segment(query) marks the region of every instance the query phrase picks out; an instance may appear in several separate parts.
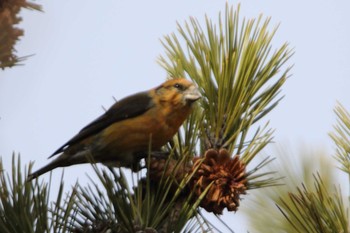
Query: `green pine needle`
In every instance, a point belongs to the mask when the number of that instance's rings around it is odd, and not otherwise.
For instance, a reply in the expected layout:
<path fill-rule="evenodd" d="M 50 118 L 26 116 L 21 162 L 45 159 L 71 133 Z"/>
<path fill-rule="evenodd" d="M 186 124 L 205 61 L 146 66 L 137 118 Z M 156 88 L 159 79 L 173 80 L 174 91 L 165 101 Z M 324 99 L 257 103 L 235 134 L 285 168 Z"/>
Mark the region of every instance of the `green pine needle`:
<path fill-rule="evenodd" d="M 285 64 L 293 53 L 288 49 L 288 45 L 284 44 L 273 52 L 271 42 L 276 30 L 269 31 L 269 18 L 264 21 L 261 16 L 256 20 L 245 20 L 241 23 L 239 19 L 239 6 L 236 12 L 226 4 L 224 22 L 220 14 L 218 24 L 214 24 L 207 16 L 205 27 L 201 26 L 197 19 L 192 18 L 182 26 L 178 23 L 178 31 L 179 35 L 173 34 L 165 37 L 162 41 L 166 51 L 166 57 L 160 56 L 159 61 L 160 65 L 165 68 L 169 75 L 173 77 L 187 77 L 196 82 L 203 96 L 200 105 L 199 116 L 193 124 L 200 129 L 200 155 L 208 148 L 226 148 L 233 154 L 239 154 L 247 150 L 242 157 L 247 163 L 272 139 L 272 131 L 268 129 L 263 132 L 252 129 L 254 124 L 267 115 L 280 101 L 281 97 L 277 98 L 282 86 L 289 75 L 290 67 L 284 68 Z M 248 140 L 250 142 L 248 149 L 244 146 Z M 250 141 L 248 137 L 259 134 Z"/>
<path fill-rule="evenodd" d="M 340 169 L 345 172 L 350 176 L 350 115 L 348 111 L 347 111 L 339 102 L 335 108 L 335 112 L 337 116 L 337 123 L 334 127 L 335 132 L 333 132 L 329 134 L 330 136 L 333 140 L 336 145 L 336 156 L 335 156 L 337 160 L 341 165 Z"/>
<path fill-rule="evenodd" d="M 10 175 L 5 171 L 1 160 L 0 161 L 0 232 L 9 233 L 38 232 L 36 233 L 47 232 L 69 232 L 65 230 L 72 224 L 70 215 L 73 208 L 73 200 L 63 201 L 63 182 L 61 180 L 56 201 L 56 203 L 51 203 L 49 194 L 50 192 L 51 181 L 47 183 L 36 180 L 29 182 L 25 181 L 32 167 L 32 164 L 24 168 L 24 173 L 22 174 L 20 156 L 17 156 L 17 162 L 15 154 L 12 157 L 12 171 Z"/>
<path fill-rule="evenodd" d="M 289 222 L 295 229 L 298 232 L 323 233 L 335 232 L 333 233 L 342 232 L 350 232 L 349 216 L 344 204 L 343 203 L 340 188 L 334 187 L 333 192 L 328 191 L 320 176 L 314 176 L 315 181 L 314 190 L 303 184 L 301 188 L 298 188 L 295 193 L 289 193 L 289 200 L 282 199 L 282 204 L 277 206 Z"/>
<path fill-rule="evenodd" d="M 167 55 L 159 57 L 159 63 L 168 73 L 172 77 L 186 77 L 197 83 L 202 95 L 200 103 L 179 133 L 172 148 L 176 150 L 185 151 L 193 155 L 204 155 L 205 151 L 211 148 L 217 149 L 226 148 L 232 155 L 239 154 L 242 161 L 248 165 L 262 149 L 272 141 L 274 131 L 270 129 L 268 122 L 257 125 L 283 99 L 279 95 L 282 87 L 289 75 L 290 67 L 284 67 L 293 53 L 288 47 L 287 43 L 274 50 L 271 44 L 277 29 L 269 30 L 269 18 L 265 19 L 261 16 L 257 19 L 245 20 L 241 21 L 239 15 L 239 5 L 236 11 L 227 4 L 224 18 L 220 15 L 216 24 L 206 16 L 204 27 L 193 17 L 182 26 L 178 22 L 178 34 L 166 35 L 162 41 Z M 251 170 L 248 176 L 249 188 L 256 188 L 279 185 L 279 178 L 274 178 L 274 172 L 268 172 L 261 174 L 255 174 L 261 167 L 267 164 L 271 160 L 264 160 L 261 164 Z"/>
<path fill-rule="evenodd" d="M 113 232 L 132 232 L 143 230 L 152 229 L 161 232 L 189 232 L 185 229 L 192 229 L 193 225 L 198 226 L 195 216 L 197 216 L 197 208 L 200 202 L 201 198 L 194 204 L 191 200 L 192 196 L 186 193 L 187 184 L 192 176 L 185 177 L 181 182 L 175 186 L 179 187 L 174 190 L 174 186 L 177 182 L 175 177 L 168 177 L 164 176 L 156 184 L 151 181 L 148 175 L 146 177 L 141 170 L 130 177 L 125 175 L 122 169 L 99 169 L 96 165 L 92 165 L 106 193 L 100 191 L 100 185 L 91 179 L 92 186 L 85 187 L 77 186 L 77 213 L 75 225 L 73 229 L 78 232 L 92 232 L 110 229 Z M 173 175 L 188 160 L 183 156 L 177 163 L 173 169 Z M 131 182 L 134 187 L 129 187 Z M 167 171 L 167 166 L 163 171 Z"/>

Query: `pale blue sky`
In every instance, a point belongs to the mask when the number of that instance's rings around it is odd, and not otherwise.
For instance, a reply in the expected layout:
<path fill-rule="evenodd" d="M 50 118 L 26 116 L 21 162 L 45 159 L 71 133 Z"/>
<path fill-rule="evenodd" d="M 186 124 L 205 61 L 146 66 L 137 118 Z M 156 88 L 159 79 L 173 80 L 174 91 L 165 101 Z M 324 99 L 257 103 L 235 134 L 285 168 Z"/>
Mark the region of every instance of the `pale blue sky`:
<path fill-rule="evenodd" d="M 46 157 L 68 140 L 88 123 L 104 112 L 100 106 L 108 107 L 114 102 L 112 95 L 118 99 L 132 93 L 154 87 L 165 79 L 166 73 L 156 62 L 158 56 L 165 51 L 158 40 L 165 35 L 176 31 L 176 21 L 182 23 L 191 16 L 197 18 L 203 23 L 204 13 L 216 21 L 219 10 L 224 12 L 225 1 L 211 0 L 145 1 L 133 1 L 107 0 L 99 3 L 89 0 L 37 2 L 43 5 L 44 13 L 29 11 L 22 12 L 25 35 L 16 47 L 20 56 L 36 54 L 24 62 L 24 66 L 17 67 L 0 72 L 0 155 L 9 169 L 12 151 L 21 153 L 23 164 L 35 159 L 35 169 L 47 163 Z M 331 152 L 332 144 L 327 134 L 335 122 L 334 108 L 337 99 L 350 110 L 350 66 L 349 62 L 350 46 L 350 0 L 326 1 L 275 1 L 266 1 L 245 1 L 241 3 L 241 17 L 256 17 L 260 14 L 272 17 L 271 27 L 281 23 L 272 45 L 276 47 L 287 41 L 296 52 L 289 63 L 295 65 L 291 72 L 293 76 L 287 81 L 281 93 L 286 96 L 279 106 L 268 116 L 272 127 L 276 129 L 275 138 L 276 143 L 288 141 L 295 145 L 302 143 L 324 147 Z M 67 184 L 72 184 L 77 180 L 86 181 L 85 172 L 91 172 L 88 166 L 76 166 L 71 168 L 65 169 Z M 247 224 L 243 224 L 238 212 L 237 214 L 229 213 L 224 216 L 237 232 L 243 232 Z M 62 169 L 58 169 L 52 174 L 55 179 L 60 177 Z M 230 5 L 236 5 L 238 1 L 228 1 Z M 43 179 L 48 179 L 48 175 L 44 175 Z M 242 223 L 238 228 L 236 222 Z"/>

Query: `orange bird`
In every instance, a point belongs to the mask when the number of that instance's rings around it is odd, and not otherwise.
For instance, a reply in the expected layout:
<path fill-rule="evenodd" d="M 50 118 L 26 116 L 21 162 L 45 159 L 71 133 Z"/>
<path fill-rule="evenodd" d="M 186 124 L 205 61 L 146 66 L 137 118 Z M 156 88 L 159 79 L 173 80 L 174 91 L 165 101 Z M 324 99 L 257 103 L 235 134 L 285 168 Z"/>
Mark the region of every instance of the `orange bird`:
<path fill-rule="evenodd" d="M 127 97 L 117 102 L 113 105 L 101 116 L 83 128 L 80 132 L 54 152 L 49 158 L 59 154 L 57 158 L 42 168 L 34 172 L 27 177 L 29 181 L 41 175 L 58 167 L 64 167 L 72 165 L 90 162 L 89 156 L 95 161 L 108 165 L 120 167 L 120 166 L 132 168 L 145 156 L 150 149 L 153 151 L 158 150 L 170 140 L 178 130 L 191 111 L 192 104 L 200 98 L 200 93 L 193 83 L 183 78 L 176 78 L 167 81 L 155 88 L 148 91 L 138 93 Z"/>

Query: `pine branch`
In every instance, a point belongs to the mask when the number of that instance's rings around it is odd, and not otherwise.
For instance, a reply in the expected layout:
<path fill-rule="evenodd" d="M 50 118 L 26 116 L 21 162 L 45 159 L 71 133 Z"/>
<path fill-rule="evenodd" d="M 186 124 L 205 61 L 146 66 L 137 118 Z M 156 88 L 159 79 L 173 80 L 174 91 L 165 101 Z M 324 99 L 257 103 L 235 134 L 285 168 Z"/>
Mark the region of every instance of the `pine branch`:
<path fill-rule="evenodd" d="M 268 122 L 258 125 L 281 100 L 279 94 L 282 86 L 289 76 L 290 67 L 284 67 L 293 53 L 286 43 L 273 51 L 272 40 L 277 28 L 269 31 L 269 19 L 265 19 L 261 16 L 257 19 L 241 20 L 239 16 L 239 6 L 235 12 L 227 3 L 223 20 L 220 13 L 217 24 L 207 17 L 203 27 L 197 19 L 192 18 L 182 26 L 178 22 L 178 34 L 172 34 L 164 37 L 162 43 L 166 51 L 166 55 L 159 58 L 159 63 L 168 73 L 172 77 L 186 77 L 192 79 L 198 86 L 202 95 L 202 99 L 195 113 L 180 131 L 175 143 L 172 148 L 176 149 L 182 147 L 191 148 L 189 152 L 199 148 L 200 152 L 191 152 L 203 158 L 199 170 L 204 171 L 203 176 L 199 176 L 198 181 L 209 180 L 214 183 L 231 182 L 232 186 L 211 186 L 209 193 L 215 193 L 210 202 L 216 200 L 219 208 L 205 207 L 217 213 L 221 213 L 223 204 L 218 201 L 227 198 L 225 202 L 230 210 L 236 210 L 239 200 L 239 195 L 231 194 L 232 200 L 224 190 L 245 194 L 245 190 L 277 185 L 279 181 L 274 172 L 256 173 L 272 160 L 265 160 L 250 170 L 246 168 L 249 164 L 262 149 L 271 142 L 273 135 L 273 130 L 269 128 Z M 198 129 L 198 133 L 192 135 L 196 138 L 186 142 L 182 138 L 183 132 L 188 132 L 188 129 Z M 207 184 L 201 183 L 204 191 Z M 226 154 L 231 155 L 231 159 L 227 159 Z M 242 174 L 234 170 L 239 168 Z M 195 147 L 193 142 L 198 142 Z M 240 187 L 237 191 L 234 187 Z"/>
<path fill-rule="evenodd" d="M 32 167 L 32 164 L 24 168 L 24 175 L 21 171 L 21 167 L 20 156 L 17 156 L 17 163 L 16 160 L 16 156 L 12 155 L 12 170 L 11 175 L 5 172 L 1 159 L 0 163 L 0 232 L 8 233 L 39 232 L 67 232 L 65 230 L 70 223 L 69 218 L 72 205 L 72 199 L 61 206 L 63 193 L 63 181 L 61 180 L 57 198 L 56 201 L 56 205 L 52 204 L 52 210 L 50 206 L 49 193 L 51 182 L 47 183 L 37 181 L 28 182 L 25 180 Z"/>
<path fill-rule="evenodd" d="M 315 180 L 315 191 L 312 191 L 302 183 L 302 188 L 298 188 L 296 193 L 289 193 L 289 198 L 293 204 L 289 204 L 285 199 L 282 199 L 282 204 L 278 206 L 280 210 L 297 232 L 323 233 L 334 232 L 350 232 L 349 217 L 343 202 L 340 188 L 334 187 L 332 194 L 326 188 L 321 178 L 318 173 L 314 178 Z"/>
<path fill-rule="evenodd" d="M 275 205 L 282 206 L 285 211 L 283 201 L 291 208 L 287 213 L 293 212 L 297 216 L 299 216 L 290 197 L 289 193 L 298 194 L 297 188 L 302 182 L 309 192 L 314 192 L 315 179 L 313 174 L 318 173 L 322 180 L 322 185 L 329 193 L 333 193 L 334 189 L 334 183 L 337 181 L 332 159 L 321 149 L 316 151 L 304 146 L 297 151 L 289 147 L 279 147 L 275 150 L 276 159 L 262 170 L 265 172 L 277 171 L 279 176 L 284 178 L 280 181 L 285 185 L 276 186 L 266 189 L 261 189 L 250 196 L 251 201 L 247 203 L 247 208 L 242 208 L 252 227 L 252 231 L 261 232 L 270 232 L 274 233 L 285 232 L 292 233 L 297 232 L 293 225 L 301 225 L 295 220 L 292 225 L 281 213 Z M 267 214 L 261 214 L 262 209 Z"/>
<path fill-rule="evenodd" d="M 227 148 L 232 154 L 241 154 L 247 136 L 251 135 L 250 128 L 277 105 L 281 98 L 275 99 L 279 93 L 281 87 L 289 75 L 290 68 L 282 69 L 292 53 L 286 44 L 271 54 L 272 47 L 270 44 L 275 33 L 276 29 L 271 32 L 268 31 L 269 20 L 262 21 L 262 16 L 257 20 L 250 20 L 239 23 L 239 9 L 235 12 L 226 5 L 225 22 L 223 23 L 220 15 L 217 26 L 206 16 L 205 31 L 196 19 L 192 18 L 182 26 L 178 24 L 179 37 L 174 34 L 165 37 L 162 42 L 166 50 L 166 57 L 161 56 L 159 62 L 167 71 L 170 76 L 175 77 L 181 76 L 190 78 L 198 84 L 203 96 L 201 107 L 203 118 L 198 119 L 201 127 L 200 135 L 207 138 L 201 138 L 201 148 Z M 255 147 L 259 151 L 272 137 L 268 137 L 266 141 L 256 141 L 252 140 L 250 144 L 261 143 L 262 147 Z M 258 151 L 248 151 L 242 158 L 247 162 L 251 161 L 250 155 Z M 268 130 L 264 135 L 270 135 Z M 184 41 L 186 47 L 182 46 Z M 202 149 L 201 154 L 205 153 Z"/>
<path fill-rule="evenodd" d="M 23 29 L 20 29 L 14 26 L 19 23 L 22 19 L 18 15 L 21 9 L 24 8 L 41 11 L 41 6 L 24 0 L 2 0 L 0 3 L 0 29 L 1 33 L 0 38 L 0 68 L 4 69 L 18 64 L 28 57 L 19 57 L 15 54 L 16 50 L 14 49 L 15 44 L 24 33 Z"/>
<path fill-rule="evenodd" d="M 348 111 L 347 111 L 339 102 L 335 108 L 335 112 L 337 117 L 337 123 L 334 127 L 335 132 L 333 132 L 329 134 L 330 136 L 333 140 L 336 145 L 336 155 L 335 157 L 337 160 L 341 165 L 340 169 L 348 174 L 349 178 L 350 176 L 350 115 Z"/>
<path fill-rule="evenodd" d="M 71 230 L 74 232 L 99 232 L 108 230 L 112 232 L 135 232 L 139 231 L 152 232 L 187 232 L 187 229 L 191 229 L 195 226 L 202 225 L 203 221 L 197 223 L 197 206 L 200 204 L 192 202 L 192 196 L 187 193 L 187 184 L 190 180 L 182 170 L 186 159 L 173 160 L 171 155 L 163 164 L 158 160 L 153 160 L 149 158 L 147 162 L 148 171 L 146 177 L 142 170 L 131 176 L 125 176 L 123 169 L 117 169 L 102 170 L 93 165 L 95 171 L 105 191 L 101 191 L 100 185 L 91 179 L 92 186 L 85 187 L 77 186 L 77 213 L 75 225 Z M 183 174 L 181 178 L 177 177 L 176 174 Z M 129 185 L 133 183 L 133 188 Z"/>

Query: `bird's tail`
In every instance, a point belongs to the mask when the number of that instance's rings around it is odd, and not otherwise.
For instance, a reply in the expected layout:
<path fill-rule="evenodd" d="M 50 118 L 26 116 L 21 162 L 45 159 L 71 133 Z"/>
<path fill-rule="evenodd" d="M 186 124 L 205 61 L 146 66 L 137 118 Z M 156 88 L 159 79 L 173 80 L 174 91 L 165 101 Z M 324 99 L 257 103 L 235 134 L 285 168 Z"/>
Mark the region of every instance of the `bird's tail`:
<path fill-rule="evenodd" d="M 87 160 L 86 156 L 88 155 L 91 156 L 91 154 L 89 154 L 89 151 L 83 151 L 73 155 L 63 153 L 50 163 L 36 171 L 28 175 L 27 180 L 28 181 L 30 181 L 45 173 L 54 169 L 58 167 L 65 167 L 70 166 L 74 164 L 79 164 L 83 163 L 90 162 L 90 160 Z"/>
<path fill-rule="evenodd" d="M 64 167 L 69 166 L 72 164 L 70 160 L 68 155 L 63 153 L 54 160 L 50 162 L 50 163 L 36 171 L 28 175 L 27 180 L 28 181 L 30 181 L 45 173 L 54 169 L 58 167 Z"/>
<path fill-rule="evenodd" d="M 27 179 L 27 183 L 28 182 L 32 180 L 35 179 L 41 175 L 57 167 L 57 163 L 54 162 L 56 161 L 52 161 L 52 162 L 36 171 L 28 175 Z"/>

